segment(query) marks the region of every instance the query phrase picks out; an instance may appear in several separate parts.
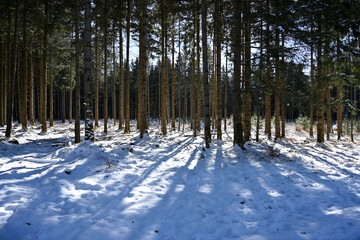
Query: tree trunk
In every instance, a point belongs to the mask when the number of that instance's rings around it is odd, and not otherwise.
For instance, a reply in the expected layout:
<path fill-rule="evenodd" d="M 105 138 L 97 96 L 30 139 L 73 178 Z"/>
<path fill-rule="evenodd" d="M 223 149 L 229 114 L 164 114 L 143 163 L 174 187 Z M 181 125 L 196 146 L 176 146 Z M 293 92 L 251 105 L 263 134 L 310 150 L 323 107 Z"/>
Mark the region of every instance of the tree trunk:
<path fill-rule="evenodd" d="M 28 88 L 27 90 L 28 76 L 28 67 L 27 63 L 28 59 L 27 54 L 27 25 L 26 27 L 27 22 L 26 15 L 27 15 L 26 8 L 27 5 L 25 1 L 24 3 L 23 14 L 23 52 L 24 50 L 23 59 L 23 71 L 22 96 L 22 110 L 23 108 L 22 115 L 22 128 L 27 131 L 27 94 Z"/>
<path fill-rule="evenodd" d="M 174 132 L 175 128 L 175 36 L 174 29 L 172 29 L 172 81 L 171 88 L 172 86 L 171 93 L 172 93 L 171 96 L 172 97 L 171 101 L 171 105 L 172 121 L 171 128 Z M 174 26 L 174 21 L 173 24 Z"/>
<path fill-rule="evenodd" d="M 228 45 L 226 42 L 226 46 L 225 63 L 225 84 L 224 103 L 224 131 L 227 131 L 227 103 L 228 93 L 227 95 L 228 87 Z"/>
<path fill-rule="evenodd" d="M 127 36 L 126 55 L 126 101 L 125 123 L 125 128 L 124 132 L 126 133 L 130 133 L 130 72 L 129 61 L 130 55 L 129 57 L 130 41 L 130 20 L 131 4 L 131 0 L 128 0 L 127 3 L 127 21 L 126 32 Z"/>
<path fill-rule="evenodd" d="M 35 124 L 35 119 L 34 110 L 35 106 L 34 91 L 34 82 L 33 63 L 33 56 L 30 51 L 29 58 L 29 69 L 30 73 L 29 74 L 29 118 L 30 124 L 34 126 Z"/>
<path fill-rule="evenodd" d="M 281 67 L 281 72 L 280 70 L 281 76 L 281 131 L 281 137 L 284 138 L 285 136 L 285 109 L 286 105 L 285 98 L 285 92 L 286 88 L 285 83 L 285 55 L 284 51 L 285 45 L 285 37 L 283 32 L 282 35 L 282 47 L 281 54 L 282 52 Z"/>
<path fill-rule="evenodd" d="M 310 137 L 313 137 L 313 133 L 314 109 L 314 71 L 314 57 L 313 59 L 314 51 L 314 47 L 313 42 L 311 42 L 310 51 L 311 57 L 310 61 L 311 65 L 310 74 L 311 81 L 310 82 L 310 126 L 309 133 Z M 311 32 L 313 32 L 313 30 L 311 27 Z"/>
<path fill-rule="evenodd" d="M 42 54 L 43 60 L 43 67 L 42 71 L 43 71 L 42 87 L 40 91 L 42 92 L 42 96 L 40 99 L 41 106 L 40 107 L 41 122 L 42 128 L 42 132 L 45 133 L 47 132 L 47 80 L 47 54 L 48 34 L 48 0 L 45 0 L 45 17 L 44 24 L 43 45 L 43 56 Z"/>
<path fill-rule="evenodd" d="M 162 61 L 162 68 L 161 66 L 162 71 L 161 76 L 161 130 L 163 135 L 167 135 L 166 122 L 166 90 L 167 92 L 166 85 L 166 69 L 165 71 L 166 66 L 165 61 L 166 63 L 165 54 L 165 35 L 167 34 L 166 23 L 166 13 L 167 15 L 166 8 L 166 0 L 161 0 L 161 31 L 162 29 L 161 36 L 161 40 L 162 58 L 161 63 Z"/>
<path fill-rule="evenodd" d="M 73 63 L 71 58 L 70 63 L 70 74 L 69 78 L 70 76 L 69 85 L 69 122 L 71 125 L 72 121 L 72 100 L 73 84 Z"/>
<path fill-rule="evenodd" d="M 204 120 L 205 125 L 204 128 L 204 132 L 205 142 L 206 148 L 210 148 L 211 139 L 210 124 L 210 119 L 209 98 L 209 92 L 208 71 L 208 55 L 207 34 L 207 0 L 202 0 L 201 10 L 202 18 L 202 36 L 203 58 L 203 90 L 204 106 L 203 104 Z"/>
<path fill-rule="evenodd" d="M 342 87 L 343 89 L 343 84 L 342 79 L 339 79 L 339 81 L 337 87 L 337 99 L 338 103 L 337 108 L 337 136 L 339 141 L 341 138 L 342 131 L 343 107 L 342 101 L 343 99 L 343 92 Z M 338 65 L 342 64 L 340 62 L 340 41 L 341 40 L 337 39 L 337 63 Z M 352 114 L 351 115 L 352 117 Z"/>
<path fill-rule="evenodd" d="M 4 117 L 5 113 L 5 109 L 4 105 L 5 101 L 5 86 L 6 72 L 5 68 L 6 58 L 5 41 L 2 37 L 1 42 L 1 56 L 0 54 L 1 61 L 0 66 L 1 70 L 0 81 L 0 126 L 4 126 L 5 124 Z"/>
<path fill-rule="evenodd" d="M 251 79 L 251 35 L 250 16 L 251 12 L 250 1 L 246 1 L 245 3 L 244 1 L 245 8 L 245 12 L 244 16 L 246 24 L 245 25 L 245 35 L 244 33 L 245 42 L 244 57 L 245 55 L 244 78 L 245 79 L 244 86 L 245 91 L 244 94 L 245 99 L 244 116 L 244 141 L 248 141 L 250 140 L 251 132 L 251 112 L 252 108 Z"/>
<path fill-rule="evenodd" d="M 75 105 L 75 143 L 80 143 L 80 64 L 79 59 L 80 55 L 79 36 L 79 15 L 80 11 L 79 6 L 79 1 L 81 0 L 76 0 L 75 15 L 75 69 L 76 73 L 75 78 L 76 84 Z"/>
<path fill-rule="evenodd" d="M 95 20 L 95 71 L 94 75 L 95 81 L 94 85 L 95 95 L 94 103 L 95 105 L 94 107 L 95 127 L 99 127 L 99 78 L 98 73 L 99 69 L 98 52 L 98 22 L 99 21 Z"/>
<path fill-rule="evenodd" d="M 84 66 L 84 78 L 85 102 L 85 140 L 95 141 L 94 125 L 93 121 L 91 101 L 93 95 L 92 94 L 91 86 L 92 84 L 91 73 L 92 65 L 91 42 L 92 29 L 91 28 L 91 0 L 85 0 L 85 14 L 84 19 L 85 23 L 84 36 L 84 58 L 83 62 Z"/>
<path fill-rule="evenodd" d="M 217 53 L 216 60 L 216 109 L 216 114 L 217 122 L 216 120 L 217 128 L 217 139 L 220 140 L 222 139 L 222 131 L 221 127 L 222 117 L 222 109 L 221 88 L 221 54 L 222 32 L 222 20 L 221 15 L 222 9 L 221 2 L 220 0 L 216 0 L 215 5 L 215 19 L 216 27 L 215 25 L 216 33 L 216 55 Z"/>
<path fill-rule="evenodd" d="M 330 90 L 330 84 L 328 80 L 326 82 L 326 120 L 327 126 L 326 130 L 327 140 L 330 140 L 330 136 L 332 121 L 331 113 L 330 98 L 331 97 Z"/>
<path fill-rule="evenodd" d="M 243 137 L 242 114 L 242 110 L 241 87 L 240 85 L 241 81 L 241 74 L 240 70 L 241 62 L 241 41 L 238 39 L 241 39 L 241 9 L 242 1 L 238 0 L 233 0 L 234 13 L 233 28 L 233 41 L 234 63 L 234 68 L 233 91 L 233 104 L 234 138 L 234 144 L 239 146 L 239 147 L 243 148 L 243 144 L 244 140 Z"/>
<path fill-rule="evenodd" d="M 53 102 L 53 84 L 52 67 L 52 54 L 51 49 L 50 47 L 49 58 L 49 126 L 52 127 L 53 127 L 54 123 L 53 122 L 54 103 Z"/>
<path fill-rule="evenodd" d="M 62 123 L 65 123 L 66 116 L 64 115 L 66 115 L 65 110 L 66 112 L 65 107 L 65 98 L 66 94 L 65 87 L 64 85 L 63 88 L 61 90 L 61 117 Z"/>
<path fill-rule="evenodd" d="M 112 109 L 113 125 L 115 128 L 116 124 L 116 70 L 115 53 L 115 42 L 116 36 L 113 37 L 112 47 L 113 49 L 113 55 L 112 53 L 113 61 L 113 74 L 112 91 Z M 113 28 L 112 30 L 114 35 L 117 35 L 116 34 L 115 29 L 115 19 L 113 22 Z"/>
<path fill-rule="evenodd" d="M 108 2 L 109 1 L 105 0 L 105 12 L 103 22 L 104 20 L 104 42 L 103 40 L 104 48 L 104 92 L 104 133 L 107 134 L 108 132 L 108 125 L 107 127 L 108 121 L 108 98 L 107 79 L 107 9 L 108 11 L 107 6 Z"/>
<path fill-rule="evenodd" d="M 13 108 L 14 90 L 14 86 L 16 81 L 17 49 L 17 30 L 18 20 L 19 4 L 19 0 L 16 1 L 15 20 L 15 24 L 13 38 L 13 43 L 11 61 L 11 78 L 9 78 L 8 89 L 7 107 L 6 124 L 6 132 L 5 136 L 9 138 L 11 135 L 12 126 Z M 9 25 L 10 27 L 11 18 L 11 14 L 9 10 Z M 10 36 L 8 36 L 9 42 L 10 45 Z M 9 26 L 9 35 L 11 30 Z M 10 49 L 9 47 L 9 51 L 10 53 Z"/>
<path fill-rule="evenodd" d="M 139 59 L 140 60 L 139 67 L 139 89 L 138 87 L 139 99 L 138 105 L 139 109 L 138 112 L 139 116 L 138 117 L 138 121 L 140 132 L 140 138 L 143 137 L 147 128 L 147 124 L 146 119 L 147 119 L 146 102 L 146 94 L 147 72 L 147 60 L 148 62 L 147 46 L 148 42 L 147 41 L 147 19 L 147 0 L 142 0 L 140 4 L 141 9 L 139 25 L 140 27 L 140 45 L 139 52 L 140 50 Z M 163 130 L 163 134 L 166 134 L 166 124 L 165 126 L 165 133 Z M 166 102 L 163 106 L 166 107 Z M 166 113 L 166 108 L 165 109 L 165 115 Z"/>
<path fill-rule="evenodd" d="M 324 142 L 324 119 L 325 97 L 325 92 L 323 75 L 322 58 L 322 42 L 320 38 L 318 40 L 317 59 L 318 57 L 317 79 L 317 98 L 318 102 L 317 115 L 317 142 L 321 143 Z M 319 16 L 318 23 L 318 34 L 321 34 L 322 30 L 321 22 L 322 20 L 322 16 Z"/>
<path fill-rule="evenodd" d="M 197 131 L 200 131 L 201 129 L 200 123 L 201 111 L 201 105 L 200 88 L 201 90 L 200 79 L 201 75 L 200 74 L 201 70 L 200 72 L 200 17 L 198 13 L 198 11 L 196 11 L 196 38 L 197 43 L 196 47 L 197 51 L 197 122 L 196 127 L 197 125 Z M 198 0 L 196 0 L 196 4 L 199 4 Z"/>
<path fill-rule="evenodd" d="M 266 25 L 266 40 L 265 42 L 267 50 L 266 62 L 267 66 L 266 71 L 266 79 L 265 100 L 265 133 L 269 134 L 268 135 L 268 138 L 271 139 L 271 75 L 270 48 L 270 42 L 269 38 L 270 32 L 270 25 L 268 22 Z M 270 14 L 270 0 L 267 0 L 267 13 Z"/>
<path fill-rule="evenodd" d="M 178 131 L 180 131 L 181 119 L 182 114 L 181 113 L 181 49 L 180 51 L 181 43 L 181 37 L 180 39 L 181 34 L 181 30 L 180 19 L 179 21 L 179 33 L 178 31 L 179 37 L 178 36 L 179 41 L 179 45 L 178 60 L 179 67 L 178 82 L 178 120 L 179 118 L 178 127 Z"/>
<path fill-rule="evenodd" d="M 275 113 L 274 111 L 275 119 L 275 140 L 279 138 L 280 138 L 280 70 L 279 47 L 280 49 L 279 41 L 280 43 L 279 34 L 279 30 L 277 27 L 276 31 L 275 44 L 276 49 L 275 52 Z"/>
<path fill-rule="evenodd" d="M 123 45 L 122 26 L 122 18 L 120 19 L 119 28 L 119 65 L 120 63 L 119 70 L 119 111 L 118 115 L 119 121 L 119 129 L 120 131 L 123 127 L 124 109 L 124 81 L 123 62 Z"/>

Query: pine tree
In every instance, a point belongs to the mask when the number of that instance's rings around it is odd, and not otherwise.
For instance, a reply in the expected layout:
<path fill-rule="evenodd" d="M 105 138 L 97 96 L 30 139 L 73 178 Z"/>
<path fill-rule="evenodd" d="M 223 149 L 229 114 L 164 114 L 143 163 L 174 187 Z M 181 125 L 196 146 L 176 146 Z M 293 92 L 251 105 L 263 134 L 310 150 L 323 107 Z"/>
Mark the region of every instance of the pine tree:
<path fill-rule="evenodd" d="M 238 0 L 232 0 L 233 6 L 233 13 L 234 17 L 233 22 L 233 39 L 234 65 L 233 90 L 233 105 L 234 139 L 234 145 L 239 145 L 242 149 L 244 140 L 243 136 L 242 115 L 242 104 L 240 82 L 241 84 L 241 75 L 240 71 L 241 59 L 241 42 L 238 40 L 241 39 L 241 9 L 242 1 Z"/>
<path fill-rule="evenodd" d="M 210 126 L 210 119 L 209 98 L 209 93 L 208 72 L 208 61 L 207 34 L 207 0 L 201 0 L 201 4 L 202 24 L 202 36 L 203 58 L 203 84 L 204 106 L 203 104 L 204 120 L 205 125 L 204 128 L 204 132 L 205 142 L 206 148 L 210 148 L 211 139 Z M 235 2 L 238 0 L 234 0 Z"/>
<path fill-rule="evenodd" d="M 79 13 L 80 15 L 79 2 L 81 0 L 76 0 L 75 5 L 76 3 L 75 10 L 75 71 L 76 73 L 75 77 L 76 87 L 75 92 L 76 90 L 75 97 L 75 143 L 80 143 L 80 92 L 80 60 L 79 62 L 80 54 L 80 48 L 79 43 L 80 45 L 79 34 L 79 19 L 80 21 Z"/>
<path fill-rule="evenodd" d="M 85 24 L 84 35 L 84 61 L 83 59 L 84 67 L 84 78 L 85 102 L 85 140 L 95 141 L 94 126 L 92 116 L 92 105 L 91 107 L 92 92 L 91 87 L 92 83 L 91 74 L 92 65 L 91 42 L 91 36 L 92 32 L 91 25 L 91 0 L 85 0 L 85 12 L 84 20 Z"/>

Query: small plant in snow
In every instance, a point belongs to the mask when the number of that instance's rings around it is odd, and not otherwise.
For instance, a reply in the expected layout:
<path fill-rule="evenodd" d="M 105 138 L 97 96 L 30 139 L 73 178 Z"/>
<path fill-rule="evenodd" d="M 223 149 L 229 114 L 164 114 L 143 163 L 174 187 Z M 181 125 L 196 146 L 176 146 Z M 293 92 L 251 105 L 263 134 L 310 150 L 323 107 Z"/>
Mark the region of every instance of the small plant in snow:
<path fill-rule="evenodd" d="M 309 129 L 310 125 L 310 121 L 308 117 L 306 116 L 300 116 L 300 117 L 296 119 L 296 123 L 295 127 L 296 131 L 300 131 L 302 130 L 307 131 Z"/>

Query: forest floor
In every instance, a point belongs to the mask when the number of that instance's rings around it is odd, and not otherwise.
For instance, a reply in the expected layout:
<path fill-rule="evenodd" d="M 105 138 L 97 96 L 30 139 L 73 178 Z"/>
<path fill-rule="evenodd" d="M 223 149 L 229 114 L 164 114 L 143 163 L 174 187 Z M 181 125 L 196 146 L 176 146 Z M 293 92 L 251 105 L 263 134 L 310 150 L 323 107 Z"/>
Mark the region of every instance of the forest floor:
<path fill-rule="evenodd" d="M 245 152 L 232 144 L 232 131 L 223 134 L 223 141 L 213 141 L 210 149 L 205 150 L 202 134 L 195 138 L 187 127 L 184 134 L 174 131 L 163 137 L 158 127 L 151 127 L 147 136 L 141 140 L 136 130 L 127 135 L 110 126 L 108 135 L 102 134 L 102 127 L 97 130 L 98 142 L 74 144 L 73 124 L 56 123 L 44 136 L 40 134 L 40 126 L 32 127 L 25 133 L 20 126 L 14 126 L 14 136 L 20 143 L 0 142 L 0 240 L 42 239 L 46 240 L 57 239 L 90 240 L 95 239 L 148 240 L 152 239 L 179 240 L 245 239 L 249 240 L 280 239 L 360 240 L 360 155 L 359 134 L 355 144 L 346 139 L 337 142 L 335 136 L 324 144 L 318 144 L 303 131 L 295 131 L 295 125 L 288 126 L 287 138 L 274 143 L 261 134 L 261 142 L 247 142 Z M 4 136 L 5 128 L 0 127 L 0 136 Z"/>

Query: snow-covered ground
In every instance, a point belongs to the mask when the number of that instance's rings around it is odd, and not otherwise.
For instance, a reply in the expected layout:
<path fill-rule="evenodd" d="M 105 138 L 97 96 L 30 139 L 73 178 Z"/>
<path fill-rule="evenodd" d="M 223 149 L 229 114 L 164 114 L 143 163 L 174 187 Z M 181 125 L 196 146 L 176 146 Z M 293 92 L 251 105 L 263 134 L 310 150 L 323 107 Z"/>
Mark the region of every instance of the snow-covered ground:
<path fill-rule="evenodd" d="M 0 240 L 41 239 L 45 240 L 58 239 L 90 240 L 107 239 L 135 240 L 160 239 L 168 240 L 257 239 L 312 239 L 337 240 L 360 239 L 360 151 L 358 135 L 354 144 L 347 141 L 329 141 L 324 144 L 316 144 L 314 139 L 307 138 L 307 133 L 295 131 L 295 126 L 289 126 L 287 138 L 277 142 L 269 141 L 263 135 L 261 143 L 251 142 L 246 144 L 246 152 L 232 145 L 232 131 L 223 134 L 223 141 L 213 141 L 209 150 L 205 150 L 202 136 L 193 139 L 190 129 L 184 133 L 170 132 L 164 138 L 157 127 L 152 127 L 147 137 L 141 140 L 135 129 L 129 136 L 110 126 L 108 135 L 103 135 L 99 127 L 97 135 L 100 139 L 94 143 L 73 144 L 73 125 L 56 123 L 47 135 L 39 135 L 40 127 L 31 127 L 28 132 L 23 132 L 20 126 L 16 126 L 13 135 L 21 144 L 14 144 L 2 141 L 0 145 Z M 4 136 L 5 128 L 0 128 L 0 136 Z"/>

